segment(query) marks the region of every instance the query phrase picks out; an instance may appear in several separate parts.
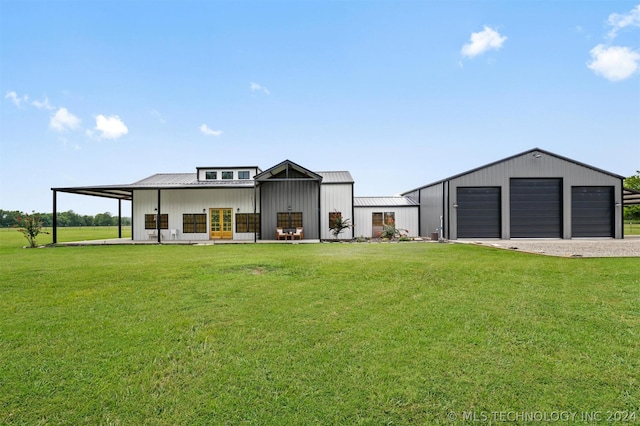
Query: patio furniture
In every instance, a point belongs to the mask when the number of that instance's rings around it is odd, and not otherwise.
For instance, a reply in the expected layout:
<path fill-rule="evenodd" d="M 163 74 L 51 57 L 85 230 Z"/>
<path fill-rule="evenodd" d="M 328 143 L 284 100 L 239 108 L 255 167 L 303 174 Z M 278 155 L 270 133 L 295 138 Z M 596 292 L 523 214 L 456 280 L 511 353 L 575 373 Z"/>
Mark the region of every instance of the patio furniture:
<path fill-rule="evenodd" d="M 286 233 L 283 228 L 276 228 L 276 240 L 285 240 L 289 239 L 290 234 Z"/>
<path fill-rule="evenodd" d="M 297 227 L 295 231 L 292 235 L 292 239 L 294 240 L 299 239 L 297 240 L 302 240 L 303 238 L 303 228 L 301 227 Z"/>

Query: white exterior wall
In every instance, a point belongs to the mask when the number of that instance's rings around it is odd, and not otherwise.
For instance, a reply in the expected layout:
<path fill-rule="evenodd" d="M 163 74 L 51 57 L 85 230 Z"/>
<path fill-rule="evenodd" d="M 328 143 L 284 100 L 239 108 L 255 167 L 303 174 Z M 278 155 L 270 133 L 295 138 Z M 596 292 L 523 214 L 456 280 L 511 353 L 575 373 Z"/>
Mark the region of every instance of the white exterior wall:
<path fill-rule="evenodd" d="M 161 214 L 168 214 L 169 229 L 161 230 L 162 240 L 170 240 L 170 229 L 177 229 L 177 240 L 209 240 L 209 232 L 203 233 L 182 233 L 183 214 L 207 213 L 207 229 L 210 229 L 209 218 L 209 208 L 231 208 L 233 212 L 233 240 L 254 240 L 254 233 L 235 233 L 235 213 L 254 213 L 254 188 L 209 188 L 205 189 L 161 189 Z M 133 240 L 148 240 L 148 233 L 145 229 L 145 214 L 154 214 L 157 207 L 157 188 L 148 190 L 135 190 L 133 196 Z M 259 212 L 259 204 L 255 212 Z"/>
<path fill-rule="evenodd" d="M 329 213 L 336 211 L 341 212 L 343 218 L 350 219 L 351 223 L 354 224 L 353 211 L 353 184 L 350 183 L 346 184 L 325 184 L 321 185 L 321 212 L 320 221 L 321 231 L 321 239 L 335 239 L 329 228 Z M 342 231 L 338 239 L 350 239 L 354 238 L 353 228 Z"/>
<path fill-rule="evenodd" d="M 372 213 L 394 212 L 395 216 L 396 229 L 407 229 L 409 236 L 414 237 L 419 235 L 418 206 L 408 207 L 388 206 L 386 207 L 355 207 L 354 234 L 356 238 L 361 236 L 371 238 L 373 230 L 372 221 Z"/>

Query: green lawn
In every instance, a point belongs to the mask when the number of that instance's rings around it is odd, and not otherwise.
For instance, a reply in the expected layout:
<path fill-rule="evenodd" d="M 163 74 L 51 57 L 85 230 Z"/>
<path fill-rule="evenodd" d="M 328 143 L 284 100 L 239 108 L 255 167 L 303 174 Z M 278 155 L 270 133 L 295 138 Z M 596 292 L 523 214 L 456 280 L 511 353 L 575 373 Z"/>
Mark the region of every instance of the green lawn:
<path fill-rule="evenodd" d="M 62 227 L 58 228 L 58 242 L 67 242 L 91 240 L 96 240 L 113 239 L 118 238 L 118 226 L 98 226 L 96 227 Z M 16 228 L 0 228 L 0 247 L 4 245 L 18 245 L 27 246 L 28 242 L 23 235 Z M 40 245 L 52 244 L 52 228 L 43 228 L 41 233 L 37 238 L 37 243 Z M 131 226 L 122 226 L 122 238 L 131 238 Z"/>
<path fill-rule="evenodd" d="M 640 235 L 640 223 L 634 223 L 629 221 L 625 221 L 624 224 L 624 235 Z"/>
<path fill-rule="evenodd" d="M 577 413 L 594 412 L 636 412 L 635 423 L 640 422 L 640 276 L 638 259 L 582 259 L 554 258 L 468 245 L 425 243 L 173 246 L 118 246 L 23 249 L 12 233 L 0 232 L 0 424 L 376 424 L 474 424 L 462 418 L 501 412 Z"/>

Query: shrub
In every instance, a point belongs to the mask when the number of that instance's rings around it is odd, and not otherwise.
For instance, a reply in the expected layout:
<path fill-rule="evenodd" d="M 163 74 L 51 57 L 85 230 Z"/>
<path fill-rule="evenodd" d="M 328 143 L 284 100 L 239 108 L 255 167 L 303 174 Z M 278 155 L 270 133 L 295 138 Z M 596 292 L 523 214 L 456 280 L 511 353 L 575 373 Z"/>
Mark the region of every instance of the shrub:
<path fill-rule="evenodd" d="M 43 232 L 42 229 L 43 222 L 39 214 L 34 214 L 32 215 L 26 214 L 23 216 L 17 216 L 18 227 L 18 231 L 23 233 L 23 234 L 29 243 L 29 247 L 33 248 L 37 247 L 36 239 L 39 234 L 42 233 L 48 234 L 48 232 Z"/>

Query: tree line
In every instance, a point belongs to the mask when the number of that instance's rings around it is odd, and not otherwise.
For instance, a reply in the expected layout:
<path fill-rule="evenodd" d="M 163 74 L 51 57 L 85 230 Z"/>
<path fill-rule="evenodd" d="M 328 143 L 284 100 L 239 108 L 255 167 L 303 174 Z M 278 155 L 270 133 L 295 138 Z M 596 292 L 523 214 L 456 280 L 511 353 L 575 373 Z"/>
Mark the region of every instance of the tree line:
<path fill-rule="evenodd" d="M 110 212 L 100 213 L 94 216 L 88 215 L 81 215 L 69 210 L 70 211 L 57 213 L 57 226 L 62 227 L 99 226 L 118 226 L 118 216 L 113 216 Z M 9 211 L 0 209 L 0 227 L 3 228 L 15 227 L 20 225 L 19 218 L 24 217 L 26 213 L 19 211 Z M 32 216 L 36 215 L 40 217 L 42 221 L 42 227 L 53 227 L 53 213 L 40 213 L 34 212 L 28 214 Z M 122 217 L 122 225 L 127 226 L 131 225 L 131 219 L 128 217 Z"/>

